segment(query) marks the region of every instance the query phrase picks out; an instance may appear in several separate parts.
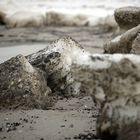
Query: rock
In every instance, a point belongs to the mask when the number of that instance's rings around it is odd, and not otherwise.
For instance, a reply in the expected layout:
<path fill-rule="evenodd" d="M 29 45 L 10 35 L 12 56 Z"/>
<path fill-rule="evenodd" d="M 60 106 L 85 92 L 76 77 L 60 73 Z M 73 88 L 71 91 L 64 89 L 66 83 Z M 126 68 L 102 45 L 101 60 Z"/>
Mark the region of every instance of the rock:
<path fill-rule="evenodd" d="M 5 24 L 5 20 L 6 14 L 0 11 L 0 24 Z"/>
<path fill-rule="evenodd" d="M 134 50 L 133 49 L 134 48 L 139 48 L 137 43 L 137 46 L 136 43 L 138 41 L 133 41 L 137 38 L 139 31 L 140 33 L 140 25 L 136 27 L 131 29 L 119 36 L 117 36 L 117 37 L 106 44 L 105 44 L 104 48 L 104 52 L 107 53 L 111 54 L 116 53 L 132 53 L 133 52 L 134 53 L 138 54 L 139 53 L 135 51 L 135 49 Z M 132 51 L 130 50 L 133 50 L 134 51 L 130 52 Z"/>
<path fill-rule="evenodd" d="M 129 53 L 140 54 L 140 33 L 137 33 L 137 36 L 134 40 L 132 46 L 131 52 Z"/>
<path fill-rule="evenodd" d="M 73 73 L 74 81 L 81 83 L 80 89 L 80 93 L 84 91 L 92 96 L 93 100 L 99 105 L 100 114 L 97 121 L 97 133 L 101 138 L 106 140 L 110 139 L 114 139 L 124 137 L 121 133 L 126 126 L 133 125 L 136 121 L 140 119 L 140 92 L 140 56 L 131 54 L 124 55 L 122 54 L 115 54 L 111 55 L 107 54 L 103 54 L 93 55 L 84 53 L 84 56 L 80 56 L 82 61 L 82 57 L 86 58 L 84 62 L 80 63 L 75 63 L 75 67 L 73 69 Z M 129 129 L 129 134 L 125 136 L 129 139 L 129 135 L 131 132 L 137 134 L 139 133 L 139 129 L 136 133 L 131 129 Z"/>
<path fill-rule="evenodd" d="M 19 11 L 13 14 L 14 15 L 7 16 L 5 21 L 6 25 L 8 28 L 21 27 L 38 27 L 43 26 L 45 25 L 45 21 L 46 21 L 45 15 L 41 14 L 41 13 L 25 11 Z"/>
<path fill-rule="evenodd" d="M 127 30 L 132 28 L 140 24 L 140 15 L 139 17 L 140 13 L 140 7 L 136 7 L 128 6 L 130 7 L 126 7 L 120 8 L 116 10 L 115 9 L 115 13 L 114 16 L 115 14 L 115 19 L 118 24 L 120 27 L 120 28 L 124 29 L 128 29 Z"/>
<path fill-rule="evenodd" d="M 64 26 L 84 26 L 88 25 L 88 21 L 86 16 L 82 15 L 75 15 L 77 16 L 73 15 L 67 14 L 56 12 L 48 12 L 46 15 L 46 19 L 47 17 L 46 21 L 47 25 L 51 25 Z"/>
<path fill-rule="evenodd" d="M 97 129 L 98 135 L 99 135 L 104 139 L 112 139 L 118 136 L 125 126 L 125 125 L 129 125 L 133 123 L 140 118 L 139 114 L 140 110 L 140 92 L 139 94 L 140 88 L 140 72 L 139 74 L 140 68 L 140 63 L 135 62 L 135 63 L 130 60 L 132 59 L 128 59 L 124 58 L 126 59 L 121 59 L 121 61 L 116 63 L 117 62 L 114 63 L 108 68 L 104 71 L 104 75 L 101 83 L 100 83 L 105 95 L 104 94 L 105 99 L 101 106 L 102 106 L 101 110 L 100 115 L 97 122 Z"/>
<path fill-rule="evenodd" d="M 66 90 L 68 92 L 66 89 L 69 85 L 70 87 L 73 82 L 73 78 L 71 74 L 71 68 L 73 63 L 79 59 L 79 56 L 83 54 L 84 53 L 83 50 L 79 44 L 75 41 L 69 37 L 63 37 L 65 38 L 61 38 L 50 44 L 44 49 L 39 51 L 39 52 L 27 56 L 28 61 L 35 67 L 39 68 L 45 72 L 46 74 L 46 79 L 48 82 L 49 87 L 51 88 L 53 92 L 65 93 L 63 92 Z"/>
<path fill-rule="evenodd" d="M 45 75 L 42 71 L 37 69 L 33 68 L 24 56 L 20 55 L 19 55 L 15 57 L 14 57 L 7 61 L 1 64 L 0 65 L 0 107 L 11 108 L 15 108 L 25 106 L 23 107 L 34 108 L 44 108 L 48 98 L 48 96 L 47 96 L 50 91 L 49 87 L 47 87 L 47 84 L 45 78 L 44 80 Z"/>

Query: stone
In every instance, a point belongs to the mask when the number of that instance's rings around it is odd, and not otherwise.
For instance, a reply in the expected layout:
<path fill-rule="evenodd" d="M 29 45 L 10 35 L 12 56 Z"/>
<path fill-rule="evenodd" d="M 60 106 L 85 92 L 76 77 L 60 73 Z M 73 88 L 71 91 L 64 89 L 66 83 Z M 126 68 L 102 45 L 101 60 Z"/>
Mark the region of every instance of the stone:
<path fill-rule="evenodd" d="M 131 52 L 138 54 L 135 49 L 133 50 L 133 48 L 140 48 L 137 46 L 139 46 L 137 42 L 138 40 L 139 35 L 138 37 L 138 35 L 140 31 L 140 25 L 139 25 L 136 27 L 131 29 L 119 36 L 118 36 L 112 40 L 110 41 L 106 44 L 105 43 L 104 49 L 104 53 L 110 53 L 108 54 L 119 53 L 133 53 Z M 131 51 L 132 49 L 133 51 Z"/>
<path fill-rule="evenodd" d="M 66 14 L 58 12 L 56 12 L 50 11 L 52 12 L 47 12 L 46 15 L 46 21 L 47 25 L 51 25 L 64 26 L 84 26 L 88 25 L 88 20 L 86 16 L 82 15 L 74 15 Z"/>
<path fill-rule="evenodd" d="M 26 107 L 31 108 L 45 108 L 46 103 L 48 98 L 48 93 L 50 93 L 51 92 L 49 86 L 48 88 L 47 83 L 44 77 L 45 77 L 45 73 L 42 71 L 31 66 L 30 64 L 24 56 L 20 55 L 17 56 L 12 58 L 5 62 L 1 64 L 0 65 L 0 105 L 1 107 L 10 108 Z"/>
<path fill-rule="evenodd" d="M 139 74 L 140 68 L 140 63 L 134 62 L 133 62 L 129 59 L 124 58 L 126 59 L 121 59 L 121 61 L 116 63 L 116 62 L 111 65 L 110 67 L 105 70 L 104 71 L 104 75 L 101 84 L 100 82 L 102 89 L 103 87 L 104 98 L 105 96 L 104 102 L 101 102 L 101 108 L 100 115 L 97 122 L 97 129 L 98 135 L 99 135 L 104 139 L 112 139 L 118 136 L 125 126 L 125 125 L 129 125 L 133 124 L 136 120 L 140 119 L 139 113 L 140 111 L 140 92 L 139 94 L 140 88 L 140 72 Z"/>
<path fill-rule="evenodd" d="M 97 119 L 96 129 L 97 131 L 97 135 L 103 139 L 103 140 L 114 139 L 118 138 L 118 140 L 122 137 L 126 137 L 129 140 L 129 135 L 131 132 L 137 135 L 139 134 L 139 130 L 135 131 L 129 128 L 129 134 L 125 136 L 121 133 L 126 126 L 130 126 L 136 123 L 138 125 L 140 124 L 136 121 L 140 119 L 140 90 L 140 56 L 132 54 L 115 54 L 111 55 L 107 54 L 86 54 L 85 52 L 86 57 L 84 56 L 80 56 L 86 58 L 84 62 L 80 63 L 75 63 L 72 70 L 73 72 L 74 81 L 81 84 L 79 88 L 80 92 L 84 94 L 84 95 L 89 94 L 91 95 L 96 104 L 99 109 L 99 115 Z"/>
<path fill-rule="evenodd" d="M 39 52 L 31 54 L 32 55 L 27 56 L 28 61 L 35 67 L 39 68 L 45 72 L 46 74 L 46 81 L 48 81 L 48 85 L 52 90 L 54 92 L 64 93 L 64 91 L 65 91 L 69 92 L 65 89 L 73 83 L 73 78 L 71 72 L 72 64 L 73 64 L 75 60 L 76 62 L 78 57 L 84 53 L 84 51 L 81 47 L 76 41 L 69 37 L 65 37 L 57 40 L 48 45 L 45 49 L 39 51 Z"/>
<path fill-rule="evenodd" d="M 128 29 L 127 30 L 132 28 L 140 24 L 140 15 L 139 17 L 140 13 L 140 7 L 136 7 L 130 6 L 129 7 L 125 7 L 119 8 L 115 10 L 115 14 L 114 14 L 116 22 L 117 22 L 120 27 L 120 28 L 124 29 Z"/>

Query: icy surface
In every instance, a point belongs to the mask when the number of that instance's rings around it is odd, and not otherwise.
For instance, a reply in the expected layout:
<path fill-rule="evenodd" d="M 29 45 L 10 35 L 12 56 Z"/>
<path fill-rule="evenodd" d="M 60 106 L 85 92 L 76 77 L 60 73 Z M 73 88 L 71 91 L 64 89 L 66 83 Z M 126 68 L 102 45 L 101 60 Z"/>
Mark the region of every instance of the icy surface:
<path fill-rule="evenodd" d="M 104 22 L 101 20 L 109 15 L 113 15 L 114 9 L 125 6 L 136 6 L 140 5 L 140 1 L 138 0 L 96 0 L 74 0 L 74 2 L 71 1 L 73 0 L 19 0 L 1 0 L 0 3 L 0 9 L 8 14 L 8 16 L 9 16 L 15 13 L 15 12 L 24 11 L 38 12 L 44 14 L 49 11 L 53 11 L 70 14 L 74 15 L 81 14 L 86 15 L 88 18 L 90 26 L 91 25 L 96 25 L 97 23 Z"/>

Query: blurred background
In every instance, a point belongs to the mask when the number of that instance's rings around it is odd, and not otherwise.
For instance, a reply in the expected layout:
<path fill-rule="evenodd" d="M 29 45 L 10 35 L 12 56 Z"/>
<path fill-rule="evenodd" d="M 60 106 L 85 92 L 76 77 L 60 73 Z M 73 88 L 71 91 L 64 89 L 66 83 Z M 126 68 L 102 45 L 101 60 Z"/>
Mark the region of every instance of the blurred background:
<path fill-rule="evenodd" d="M 127 6 L 140 6 L 140 0 L 0 0 L 0 59 L 0 63 L 20 53 L 24 55 L 31 54 L 29 53 L 35 52 L 45 47 L 48 43 L 57 39 L 61 37 L 67 36 L 71 37 L 77 41 L 88 51 L 92 53 L 103 53 L 103 48 L 104 44 L 116 36 L 120 33 L 118 29 L 119 28 L 114 18 L 114 10 L 117 8 Z"/>
<path fill-rule="evenodd" d="M 36 12 L 44 14 L 46 14 L 46 12 L 53 11 L 70 15 L 75 15 L 80 14 L 86 16 L 88 21 L 88 25 L 92 26 L 95 25 L 99 24 L 101 21 L 99 20 L 102 20 L 109 16 L 113 15 L 114 9 L 119 8 L 117 7 L 132 6 L 136 6 L 140 5 L 140 0 L 1 0 L 0 3 L 0 9 L 10 16 L 20 11 L 28 11 Z"/>

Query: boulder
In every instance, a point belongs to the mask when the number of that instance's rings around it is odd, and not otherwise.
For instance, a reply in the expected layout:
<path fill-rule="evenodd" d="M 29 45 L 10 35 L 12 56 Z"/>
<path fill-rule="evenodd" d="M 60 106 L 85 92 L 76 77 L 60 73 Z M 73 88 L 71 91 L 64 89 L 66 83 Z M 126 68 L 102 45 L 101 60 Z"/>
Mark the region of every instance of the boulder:
<path fill-rule="evenodd" d="M 84 26 L 88 25 L 88 21 L 86 16 L 82 15 L 76 15 L 66 14 L 57 12 L 53 12 L 54 11 L 50 12 L 47 12 L 46 17 L 46 21 L 47 25 L 51 25 L 64 26 Z"/>
<path fill-rule="evenodd" d="M 115 15 L 115 19 L 118 24 L 120 27 L 120 28 L 124 29 L 128 29 L 127 30 L 132 28 L 140 24 L 140 15 L 139 17 L 140 13 L 140 7 L 134 7 L 131 6 L 127 7 L 123 7 L 115 10 L 115 14 L 113 15 Z"/>
<path fill-rule="evenodd" d="M 39 51 L 39 52 L 31 54 L 32 55 L 27 56 L 28 61 L 35 67 L 39 68 L 45 72 L 46 74 L 46 79 L 48 82 L 49 87 L 51 88 L 53 92 L 55 92 L 64 93 L 64 92 L 68 87 L 70 85 L 73 83 L 73 79 L 71 71 L 72 65 L 72 64 L 80 58 L 78 57 L 84 53 L 84 51 L 78 43 L 71 38 L 69 37 L 63 37 L 65 38 L 61 38 L 50 44 L 44 49 Z"/>
<path fill-rule="evenodd" d="M 139 94 L 140 88 L 140 60 L 139 62 L 140 57 L 138 56 L 130 55 L 127 57 L 122 56 L 122 58 L 118 61 L 116 56 L 116 61 L 112 62 L 112 64 L 107 68 L 101 69 L 97 71 L 96 69 L 96 73 L 98 73 L 96 77 L 97 82 L 95 83 L 99 83 L 97 88 L 96 89 L 100 87 L 100 90 L 93 92 L 92 96 L 94 100 L 98 100 L 101 104 L 100 105 L 100 114 L 97 121 L 97 132 L 99 136 L 103 139 L 113 139 L 117 138 L 120 133 L 125 127 L 127 125 L 131 125 L 137 121 L 140 117 L 139 113 L 140 111 L 140 92 Z M 131 133 L 131 129 L 130 132 L 128 133 Z"/>
<path fill-rule="evenodd" d="M 6 17 L 5 22 L 5 23 L 8 28 L 23 27 L 40 27 L 45 25 L 45 21 L 46 21 L 45 15 L 42 14 L 42 13 L 27 11 L 29 12 L 25 11 L 19 11 L 15 13 Z"/>
<path fill-rule="evenodd" d="M 107 54 L 89 54 L 83 53 L 85 54 L 80 56 L 82 61 L 84 57 L 84 61 L 80 62 L 78 61 L 73 64 L 72 72 L 75 82 L 80 83 L 79 89 L 80 93 L 89 94 L 91 95 L 93 99 L 97 104 L 96 104 L 99 108 L 99 115 L 97 119 L 97 123 L 96 125 L 97 129 L 97 133 L 103 140 L 114 139 L 123 140 L 120 138 L 128 138 L 125 140 L 129 140 L 130 133 L 139 135 L 139 130 L 135 131 L 129 128 L 135 124 L 139 125 L 140 124 L 136 121 L 140 119 L 140 90 L 140 56 L 131 54 L 115 54 L 111 55 Z M 128 130 L 129 134 L 123 135 L 122 131 L 123 131 L 126 126 L 129 126 Z M 136 137 L 133 135 L 130 140 L 134 140 L 132 138 Z"/>
<path fill-rule="evenodd" d="M 45 108 L 46 103 L 48 98 L 48 93 L 50 93 L 51 92 L 49 87 L 47 85 L 45 78 L 45 73 L 42 71 L 31 66 L 30 64 L 24 56 L 20 55 L 14 57 L 7 61 L 1 64 L 0 65 L 0 107 L 11 108 L 23 107 L 40 108 Z"/>
<path fill-rule="evenodd" d="M 139 46 L 138 41 L 140 29 L 140 25 L 138 25 L 138 26 L 131 29 L 119 36 L 118 36 L 114 39 L 110 41 L 106 44 L 105 43 L 104 49 L 104 53 L 110 53 L 108 54 L 119 53 L 134 53 L 139 54 Z"/>

